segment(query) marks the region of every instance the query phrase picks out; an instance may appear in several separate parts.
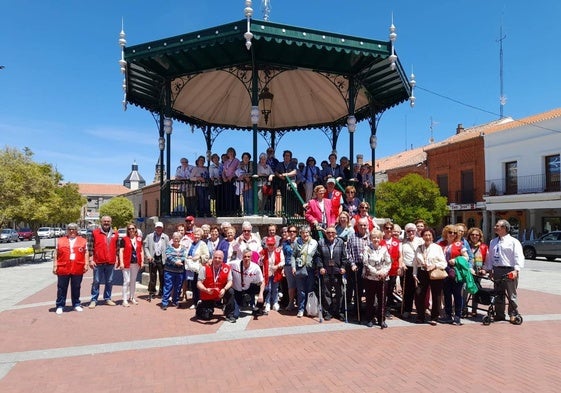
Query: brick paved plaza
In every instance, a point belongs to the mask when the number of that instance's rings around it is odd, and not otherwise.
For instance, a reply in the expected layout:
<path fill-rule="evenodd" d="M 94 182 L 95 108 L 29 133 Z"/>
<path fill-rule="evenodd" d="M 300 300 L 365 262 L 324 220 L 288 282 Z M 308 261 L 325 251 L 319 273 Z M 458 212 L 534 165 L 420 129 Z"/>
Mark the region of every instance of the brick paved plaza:
<path fill-rule="evenodd" d="M 545 273 L 528 270 L 526 286 L 522 276 L 519 294 L 524 323 L 518 327 L 504 321 L 484 327 L 479 321 L 465 320 L 464 326 L 440 325 L 434 327 L 409 323 L 395 317 L 388 321 L 389 329 L 383 330 L 333 320 L 320 324 L 317 318 L 296 318 L 294 313 L 274 312 L 255 320 L 248 316 L 233 324 L 225 322 L 200 323 L 193 319 L 195 310 L 171 308 L 164 312 L 158 306 L 159 301 L 148 303 L 142 286 L 139 305 L 126 308 L 105 306 L 101 301 L 96 309 L 73 312 L 69 306 L 60 317 L 53 312 L 57 278 L 50 273 L 50 263 L 0 269 L 0 392 L 250 392 L 259 391 L 292 392 L 523 392 L 557 392 L 561 383 L 561 300 L 559 275 L 541 278 Z M 82 287 L 83 301 L 87 304 L 91 281 L 91 272 L 85 276 Z M 114 286 L 113 299 L 120 300 L 121 286 Z"/>

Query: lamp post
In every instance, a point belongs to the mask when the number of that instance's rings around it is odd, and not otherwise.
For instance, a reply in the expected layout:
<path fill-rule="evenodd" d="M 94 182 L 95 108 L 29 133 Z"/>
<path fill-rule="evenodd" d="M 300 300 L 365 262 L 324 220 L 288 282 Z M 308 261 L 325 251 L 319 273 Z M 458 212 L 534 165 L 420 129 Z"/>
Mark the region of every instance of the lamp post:
<path fill-rule="evenodd" d="M 356 117 L 353 115 L 349 115 L 347 119 L 347 126 L 349 133 L 350 156 L 349 156 L 351 176 L 352 179 L 354 179 L 354 166 L 353 162 L 354 152 L 354 134 L 356 130 Z"/>
<path fill-rule="evenodd" d="M 173 129 L 173 122 L 171 118 L 165 117 L 163 123 L 164 127 L 164 132 L 166 135 L 167 142 L 166 145 L 166 169 L 167 167 L 166 176 L 166 180 L 170 181 L 171 163 L 171 157 L 170 159 L 171 151 L 171 136 Z"/>
<path fill-rule="evenodd" d="M 263 103 L 262 104 L 261 114 L 262 113 L 264 117 L 265 124 L 268 124 L 269 117 L 270 113 L 271 115 L 272 103 L 274 96 L 269 90 L 268 87 L 264 87 L 262 91 L 259 95 L 259 102 Z"/>
<path fill-rule="evenodd" d="M 370 204 L 371 208 L 371 215 L 374 216 L 376 215 L 376 194 L 375 196 L 376 186 L 375 173 L 376 167 L 375 160 L 376 156 L 375 152 L 377 145 L 376 126 L 376 122 L 372 121 L 371 133 L 370 140 L 370 145 L 372 156 L 371 155 L 372 165 L 372 192 Z"/>

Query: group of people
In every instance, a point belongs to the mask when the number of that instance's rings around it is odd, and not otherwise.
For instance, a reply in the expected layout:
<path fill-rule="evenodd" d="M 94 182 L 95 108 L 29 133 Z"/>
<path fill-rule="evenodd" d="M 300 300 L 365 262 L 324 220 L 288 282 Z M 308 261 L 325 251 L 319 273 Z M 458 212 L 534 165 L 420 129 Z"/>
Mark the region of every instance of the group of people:
<path fill-rule="evenodd" d="M 381 229 L 369 215 L 367 202 L 359 202 L 359 213 L 352 215 L 343 209 L 335 221 L 322 222 L 307 216 L 309 225 L 283 227 L 278 235 L 276 225 L 269 225 L 266 236 L 261 238 L 247 221 L 243 223 L 240 235 L 229 222 L 216 226 L 196 226 L 194 217 L 188 216 L 182 224 L 176 225 L 170 238 L 165 232 L 163 223 L 156 221 L 154 230 L 143 239 L 135 225 L 127 224 L 127 235 L 121 239 L 111 226 L 111 217 L 102 217 L 101 226 L 93 231 L 87 240 L 79 236 L 77 224 L 67 225 L 67 235 L 59 240 L 52 270 L 58 277 L 56 313 L 62 314 L 66 301 L 67 288 L 71 286 L 72 308 L 79 312 L 83 310 L 80 300 L 80 288 L 83 274 L 92 268 L 93 278 L 89 308 L 94 310 L 100 299 L 100 282 L 105 282 L 103 300 L 106 305 L 115 306 L 112 296 L 113 271 L 117 269 L 123 271 L 122 306 L 136 305 L 136 278 L 140 269 L 147 264 L 150 275 L 147 301 L 161 297 L 161 310 L 179 306 L 182 301 L 190 302 L 200 320 L 212 319 L 216 307 L 222 308 L 227 321 L 234 323 L 246 307 L 255 318 L 281 308 L 281 298 L 285 300 L 284 311 L 295 312 L 297 317 L 305 316 L 308 296 L 312 291 L 319 295 L 323 318 L 347 320 L 350 316 L 370 327 L 377 325 L 383 329 L 387 327 L 386 320 L 398 312 L 395 293 L 401 293 L 401 316 L 405 319 L 413 318 L 413 304 L 416 311 L 415 322 L 435 325 L 439 322 L 461 325 L 466 305 L 466 292 L 477 292 L 476 280 L 488 273 L 500 278 L 508 275 L 509 279 L 495 281 L 495 288 L 506 293 L 509 302 L 500 299 L 495 306 L 495 320 L 506 319 L 504 304 L 508 303 L 508 317 L 512 323 L 518 315 L 517 286 L 519 273 L 525 263 L 520 241 L 509 235 L 510 225 L 507 220 L 499 220 L 495 227 L 496 236 L 487 247 L 480 228 L 467 228 L 462 224 L 445 225 L 439 240 L 433 229 L 425 227 L 424 220 L 406 224 L 403 238 L 398 224 L 386 220 Z M 320 188 L 316 188 L 318 209 L 324 213 L 331 209 Z M 473 301 L 470 316 L 477 316 L 477 303 Z"/>
<path fill-rule="evenodd" d="M 243 212 L 244 216 L 256 213 L 254 207 L 253 181 L 257 183 L 258 212 L 272 212 L 275 208 L 274 196 L 280 191 L 285 204 L 285 210 L 290 214 L 298 211 L 298 198 L 305 203 L 312 198 L 314 187 L 321 184 L 326 186 L 330 180 L 346 185 L 352 180 L 360 197 L 367 190 L 372 189 L 373 179 L 371 166 L 367 164 L 357 164 L 351 168 L 349 159 L 343 156 L 337 163 L 337 155 L 333 153 L 318 166 L 314 157 L 308 157 L 305 163 L 293 158 L 291 150 L 285 150 L 281 160 L 277 159 L 273 148 L 268 148 L 266 152 L 259 155 L 255 172 L 258 177 L 253 177 L 254 173 L 252 157 L 249 152 L 243 152 L 240 160 L 236 156 L 236 151 L 232 146 L 221 156 L 215 153 L 211 155 L 207 166 L 205 156 L 198 156 L 195 166 L 189 164 L 189 160 L 184 157 L 180 159 L 180 165 L 176 168 L 175 180 L 181 180 L 180 190 L 184 200 L 186 214 L 202 217 L 210 216 L 213 211 L 217 216 L 228 215 L 232 212 Z M 293 191 L 289 182 L 295 187 Z"/>

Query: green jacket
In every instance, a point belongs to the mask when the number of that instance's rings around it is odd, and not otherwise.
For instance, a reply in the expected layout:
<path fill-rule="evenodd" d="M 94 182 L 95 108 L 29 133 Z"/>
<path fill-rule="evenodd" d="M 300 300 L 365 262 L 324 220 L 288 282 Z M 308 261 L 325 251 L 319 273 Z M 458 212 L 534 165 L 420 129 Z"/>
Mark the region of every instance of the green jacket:
<path fill-rule="evenodd" d="M 466 289 L 470 294 L 474 294 L 479 290 L 474 280 L 468 260 L 464 256 L 459 256 L 455 258 L 455 263 L 454 268 L 456 275 L 456 282 L 462 282 L 466 284 Z"/>

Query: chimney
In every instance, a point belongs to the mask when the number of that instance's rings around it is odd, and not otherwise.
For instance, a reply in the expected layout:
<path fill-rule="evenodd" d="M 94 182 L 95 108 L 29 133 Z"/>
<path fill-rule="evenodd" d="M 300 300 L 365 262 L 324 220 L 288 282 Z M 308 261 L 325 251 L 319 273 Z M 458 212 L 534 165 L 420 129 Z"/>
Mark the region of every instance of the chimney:
<path fill-rule="evenodd" d="M 464 128 L 462 124 L 460 124 L 462 123 L 458 124 L 456 131 L 456 134 L 459 134 L 464 131 Z"/>

